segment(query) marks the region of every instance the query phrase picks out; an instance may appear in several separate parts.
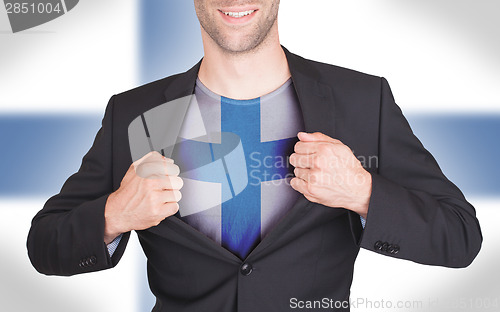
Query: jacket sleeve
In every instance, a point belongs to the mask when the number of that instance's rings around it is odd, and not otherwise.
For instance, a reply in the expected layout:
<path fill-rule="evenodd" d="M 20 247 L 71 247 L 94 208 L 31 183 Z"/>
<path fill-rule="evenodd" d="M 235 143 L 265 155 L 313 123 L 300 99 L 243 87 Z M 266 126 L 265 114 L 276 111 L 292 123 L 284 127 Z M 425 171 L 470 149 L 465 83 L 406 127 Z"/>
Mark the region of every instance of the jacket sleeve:
<path fill-rule="evenodd" d="M 115 266 L 123 254 L 130 233 L 126 233 L 122 238 L 117 249 L 111 259 L 104 242 L 104 209 L 109 194 L 113 192 L 112 169 L 112 140 L 113 108 L 114 96 L 108 103 L 101 127 L 96 136 L 93 145 L 84 157 L 78 172 L 69 177 L 58 194 L 48 199 L 42 210 L 37 213 L 32 222 L 27 241 L 28 255 L 35 269 L 41 273 L 49 275 L 72 275 L 92 271 L 102 270 Z"/>
<path fill-rule="evenodd" d="M 412 132 L 400 109 L 396 104 L 387 81 L 382 77 L 381 82 L 378 170 L 372 173 L 372 191 L 365 228 L 360 235 L 360 246 L 379 253 L 424 264 L 452 267 L 466 267 L 471 263 L 480 250 L 482 239 L 479 223 L 475 215 L 475 209 L 464 197 L 460 190 L 444 176 L 433 156 L 426 150 Z"/>

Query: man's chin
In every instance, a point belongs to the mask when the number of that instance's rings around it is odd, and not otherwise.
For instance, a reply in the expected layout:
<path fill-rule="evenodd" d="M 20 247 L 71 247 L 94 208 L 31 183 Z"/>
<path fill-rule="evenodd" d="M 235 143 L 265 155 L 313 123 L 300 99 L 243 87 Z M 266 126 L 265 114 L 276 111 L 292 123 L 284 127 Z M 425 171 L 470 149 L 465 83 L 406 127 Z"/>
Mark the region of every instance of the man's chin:
<path fill-rule="evenodd" d="M 253 52 L 257 50 L 263 44 L 263 40 L 250 40 L 230 38 L 227 40 L 216 44 L 226 53 L 231 54 L 245 54 Z"/>

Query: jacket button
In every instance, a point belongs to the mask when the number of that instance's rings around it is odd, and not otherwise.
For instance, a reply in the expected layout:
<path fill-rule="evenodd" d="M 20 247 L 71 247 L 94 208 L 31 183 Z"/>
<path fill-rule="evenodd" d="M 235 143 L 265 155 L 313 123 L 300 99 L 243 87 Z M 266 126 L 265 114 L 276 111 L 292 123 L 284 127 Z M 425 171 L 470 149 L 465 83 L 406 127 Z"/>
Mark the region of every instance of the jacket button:
<path fill-rule="evenodd" d="M 92 265 L 92 266 L 96 264 L 97 260 L 95 256 L 91 256 L 89 260 L 90 265 Z"/>
<path fill-rule="evenodd" d="M 398 245 L 394 245 L 393 247 L 393 251 L 392 254 L 397 254 L 399 252 L 400 248 Z"/>
<path fill-rule="evenodd" d="M 251 264 L 245 263 L 241 266 L 240 270 L 241 274 L 245 276 L 247 276 L 251 274 L 253 270 L 253 268 Z"/>
<path fill-rule="evenodd" d="M 374 249 L 377 250 L 381 250 L 382 246 L 382 242 L 381 241 L 377 241 L 374 245 Z"/>
<path fill-rule="evenodd" d="M 387 248 L 387 252 L 391 254 L 395 253 L 394 252 L 394 246 L 391 244 L 389 244 Z"/>
<path fill-rule="evenodd" d="M 381 250 L 385 252 L 389 249 L 388 248 L 389 244 L 386 242 L 385 241 L 382 245 Z"/>

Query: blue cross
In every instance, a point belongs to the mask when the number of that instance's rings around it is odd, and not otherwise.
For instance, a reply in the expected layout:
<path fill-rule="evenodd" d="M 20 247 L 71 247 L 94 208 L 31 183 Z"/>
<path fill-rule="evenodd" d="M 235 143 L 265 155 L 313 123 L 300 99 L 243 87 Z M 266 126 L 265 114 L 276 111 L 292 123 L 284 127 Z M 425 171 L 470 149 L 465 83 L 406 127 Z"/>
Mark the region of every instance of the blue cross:
<path fill-rule="evenodd" d="M 289 164 L 287 158 L 293 151 L 293 146 L 297 141 L 297 137 L 265 142 L 261 142 L 261 130 L 260 99 L 246 100 L 234 100 L 222 97 L 221 102 L 221 144 L 207 143 L 190 140 L 186 140 L 179 144 L 174 151 L 173 157 L 183 172 L 190 170 L 194 173 L 190 178 L 202 181 L 222 183 L 221 232 L 221 242 L 222 246 L 244 259 L 259 242 L 261 238 L 261 182 L 276 180 L 288 177 L 293 170 Z M 238 144 L 241 139 L 245 161 L 224 157 Z M 207 166 L 202 170 L 192 170 L 222 159 L 225 171 L 214 172 Z M 232 133 L 232 136 L 226 136 L 225 133 Z"/>

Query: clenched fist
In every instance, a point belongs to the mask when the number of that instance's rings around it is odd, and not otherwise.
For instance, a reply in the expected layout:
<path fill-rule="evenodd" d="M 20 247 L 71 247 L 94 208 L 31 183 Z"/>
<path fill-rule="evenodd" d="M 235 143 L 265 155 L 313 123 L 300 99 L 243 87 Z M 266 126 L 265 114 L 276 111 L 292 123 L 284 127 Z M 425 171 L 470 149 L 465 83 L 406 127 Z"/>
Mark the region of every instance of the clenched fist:
<path fill-rule="evenodd" d="M 177 212 L 179 208 L 178 202 L 181 198 L 180 190 L 183 184 L 182 178 L 178 177 L 179 173 L 179 167 L 174 164 L 173 160 L 167 158 L 155 151 L 149 153 L 133 163 L 129 168 L 121 182 L 120 187 L 108 197 L 105 208 L 105 223 L 104 240 L 107 245 L 121 234 L 133 230 L 143 230 L 158 225 L 161 221 Z"/>
<path fill-rule="evenodd" d="M 290 163 L 295 167 L 294 171 L 295 177 L 290 182 L 292 187 L 304 195 L 308 200 L 331 207 L 342 207 L 354 211 L 366 219 L 371 193 L 372 182 L 371 174 L 364 169 L 349 147 L 339 141 L 319 132 L 311 133 L 300 132 L 298 136 L 299 140 L 294 147 L 295 152 L 290 157 Z"/>

